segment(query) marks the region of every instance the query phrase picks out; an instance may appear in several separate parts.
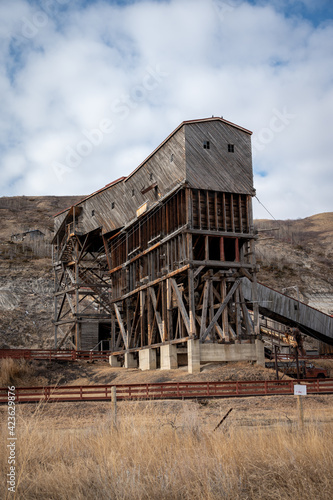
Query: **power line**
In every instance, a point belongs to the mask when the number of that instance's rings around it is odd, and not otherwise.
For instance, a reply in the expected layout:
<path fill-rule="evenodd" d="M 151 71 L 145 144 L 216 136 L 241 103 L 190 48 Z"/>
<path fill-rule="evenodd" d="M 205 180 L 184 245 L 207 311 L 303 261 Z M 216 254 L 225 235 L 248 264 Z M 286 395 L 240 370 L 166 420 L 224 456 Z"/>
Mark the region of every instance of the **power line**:
<path fill-rule="evenodd" d="M 271 217 L 275 220 L 277 220 L 272 214 L 264 205 L 259 199 L 256 195 L 255 197 L 259 203 L 259 204 L 263 206 L 263 207 Z"/>

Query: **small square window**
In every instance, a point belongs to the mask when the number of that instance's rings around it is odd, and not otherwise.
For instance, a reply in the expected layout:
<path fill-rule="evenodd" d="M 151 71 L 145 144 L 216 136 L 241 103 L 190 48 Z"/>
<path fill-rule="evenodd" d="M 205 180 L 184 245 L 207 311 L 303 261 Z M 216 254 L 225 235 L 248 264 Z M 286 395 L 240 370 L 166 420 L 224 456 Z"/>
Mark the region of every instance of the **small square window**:
<path fill-rule="evenodd" d="M 115 202 L 111 202 L 111 209 L 114 209 L 115 207 Z"/>
<path fill-rule="evenodd" d="M 95 210 L 92 210 L 91 212 L 91 216 L 94 216 L 95 214 Z"/>
<path fill-rule="evenodd" d="M 206 149 L 210 149 L 210 141 L 204 141 L 203 144 L 203 148 Z"/>
<path fill-rule="evenodd" d="M 234 153 L 234 144 L 228 144 L 228 152 Z"/>

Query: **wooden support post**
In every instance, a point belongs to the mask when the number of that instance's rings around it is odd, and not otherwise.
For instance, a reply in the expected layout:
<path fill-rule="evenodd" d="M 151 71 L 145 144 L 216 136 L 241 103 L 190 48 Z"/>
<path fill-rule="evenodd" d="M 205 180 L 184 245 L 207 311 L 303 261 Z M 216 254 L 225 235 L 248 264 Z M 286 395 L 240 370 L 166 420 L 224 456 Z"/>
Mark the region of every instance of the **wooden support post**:
<path fill-rule="evenodd" d="M 193 269 L 189 268 L 188 271 L 188 288 L 189 298 L 188 296 L 189 304 L 189 311 L 190 329 L 190 333 L 191 337 L 196 335 L 195 313 L 195 309 L 194 290 L 194 286 Z"/>
<path fill-rule="evenodd" d="M 229 342 L 230 337 L 229 336 L 229 330 L 228 313 L 228 309 L 227 307 L 223 310 L 222 315 L 222 325 L 224 338 L 226 342 Z M 222 279 L 221 286 L 221 294 L 222 304 L 225 300 L 227 293 L 226 289 L 227 291 L 226 279 Z"/>
<path fill-rule="evenodd" d="M 145 307 L 145 292 L 146 291 L 142 290 L 139 292 L 140 296 L 140 324 L 141 342 L 141 346 L 142 348 L 145 344 L 145 323 L 144 319 Z"/>
<path fill-rule="evenodd" d="M 124 342 L 125 348 L 127 349 L 129 348 L 128 343 L 128 338 L 122 319 L 121 314 L 118 307 L 116 303 L 114 303 L 114 308 L 116 316 L 120 329 L 121 334 Z"/>
<path fill-rule="evenodd" d="M 113 386 L 111 388 L 111 404 L 112 420 L 113 426 L 116 427 L 117 425 L 117 403 L 116 388 L 117 387 Z"/>
<path fill-rule="evenodd" d="M 237 337 L 240 337 L 241 335 L 241 326 L 240 301 L 239 289 L 238 288 L 235 292 L 235 305 L 236 325 L 236 331 Z"/>
<path fill-rule="evenodd" d="M 147 306 L 148 312 L 147 310 L 148 322 L 147 328 L 148 330 L 148 345 L 151 345 L 153 336 L 153 321 L 152 304 L 152 300 L 151 295 L 152 297 L 152 292 L 154 292 L 153 288 L 149 288 L 148 290 L 147 299 Z M 156 299 L 155 297 L 155 301 L 156 303 Z"/>
<path fill-rule="evenodd" d="M 172 289 L 170 279 L 166 279 L 167 295 L 167 336 L 165 340 L 171 340 L 173 337 L 174 339 L 173 328 L 172 307 Z"/>
<path fill-rule="evenodd" d="M 178 286 L 174 278 L 170 278 L 171 282 L 180 312 L 182 316 L 188 335 L 191 335 L 190 330 L 191 332 L 190 325 L 190 320 L 187 312 L 182 299 L 181 295 L 179 291 Z"/>

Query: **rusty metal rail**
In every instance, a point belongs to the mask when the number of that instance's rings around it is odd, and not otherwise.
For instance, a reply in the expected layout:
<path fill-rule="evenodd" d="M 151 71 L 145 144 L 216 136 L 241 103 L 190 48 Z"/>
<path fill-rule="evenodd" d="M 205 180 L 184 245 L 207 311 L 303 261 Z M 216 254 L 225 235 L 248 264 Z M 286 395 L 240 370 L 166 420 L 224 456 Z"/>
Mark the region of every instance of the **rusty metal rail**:
<path fill-rule="evenodd" d="M 264 396 L 271 395 L 294 395 L 294 387 L 296 383 L 306 384 L 308 394 L 333 394 L 333 379 L 318 379 L 316 380 L 304 380 L 298 382 L 294 380 L 254 381 L 194 382 L 157 383 L 153 384 L 136 384 L 116 385 L 117 399 L 122 400 L 141 400 L 194 398 Z M 95 401 L 111 400 L 111 385 L 91 385 L 89 386 L 59 386 L 37 387 L 19 387 L 15 389 L 16 403 L 37 402 Z M 8 388 L 0 388 L 0 403 L 7 403 Z"/>
<path fill-rule="evenodd" d="M 80 360 L 93 361 L 109 361 L 110 351 L 94 351 L 90 350 L 84 351 L 71 350 L 39 349 L 0 349 L 0 358 L 27 359 L 45 360 L 74 361 Z"/>

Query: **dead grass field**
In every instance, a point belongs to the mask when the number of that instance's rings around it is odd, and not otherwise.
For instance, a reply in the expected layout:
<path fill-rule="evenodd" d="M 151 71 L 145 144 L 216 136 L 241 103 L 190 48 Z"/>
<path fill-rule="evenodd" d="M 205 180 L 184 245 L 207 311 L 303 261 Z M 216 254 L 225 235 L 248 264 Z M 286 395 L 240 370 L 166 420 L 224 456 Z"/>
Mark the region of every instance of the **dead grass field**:
<path fill-rule="evenodd" d="M 280 499 L 325 500 L 333 498 L 333 448 L 332 443 L 333 395 L 310 395 L 303 399 L 304 415 L 304 429 L 299 428 L 297 402 L 293 396 L 277 396 L 197 400 L 123 401 L 117 403 L 117 426 L 114 426 L 110 402 L 90 402 L 35 404 L 16 405 L 16 495 L 7 491 L 5 479 L 0 484 L 0 499 L 35 500 L 183 499 L 271 500 Z M 1 384 L 27 385 L 60 381 L 72 384 L 154 382 L 195 379 L 184 370 L 142 372 L 138 370 L 115 369 L 104 363 L 56 363 L 1 360 Z M 270 378 L 270 371 L 247 363 L 237 363 L 226 365 L 205 365 L 196 380 L 235 380 L 243 378 L 260 379 Z M 9 471 L 7 448 L 7 406 L 1 405 L 0 470 L 3 479 Z M 228 418 L 217 428 L 223 417 L 231 409 Z"/>
<path fill-rule="evenodd" d="M 117 427 L 113 426 L 110 403 L 20 405 L 17 409 L 17 461 L 16 496 L 7 493 L 5 482 L 1 483 L 0 498 L 57 500 L 110 499 L 225 499 L 229 500 L 244 499 L 263 500 L 278 499 L 327 500 L 333 497 L 332 474 L 333 470 L 332 427 L 309 408 L 305 409 L 305 426 L 303 431 L 297 426 L 294 397 L 282 398 L 292 403 L 285 415 L 276 409 L 276 397 L 263 398 L 248 398 L 252 403 L 247 408 L 242 398 L 201 402 L 191 401 L 123 402 L 118 404 Z M 259 419 L 265 410 L 258 408 L 259 399 L 266 401 L 268 413 L 276 416 L 272 421 Z M 5 477 L 8 469 L 6 453 L 2 451 L 0 457 L 1 477 Z M 218 429 L 214 430 L 227 410 L 233 407 L 233 411 Z M 6 449 L 6 427 L 1 434 L 1 451 Z M 309 397 L 310 406 L 317 403 Z"/>

